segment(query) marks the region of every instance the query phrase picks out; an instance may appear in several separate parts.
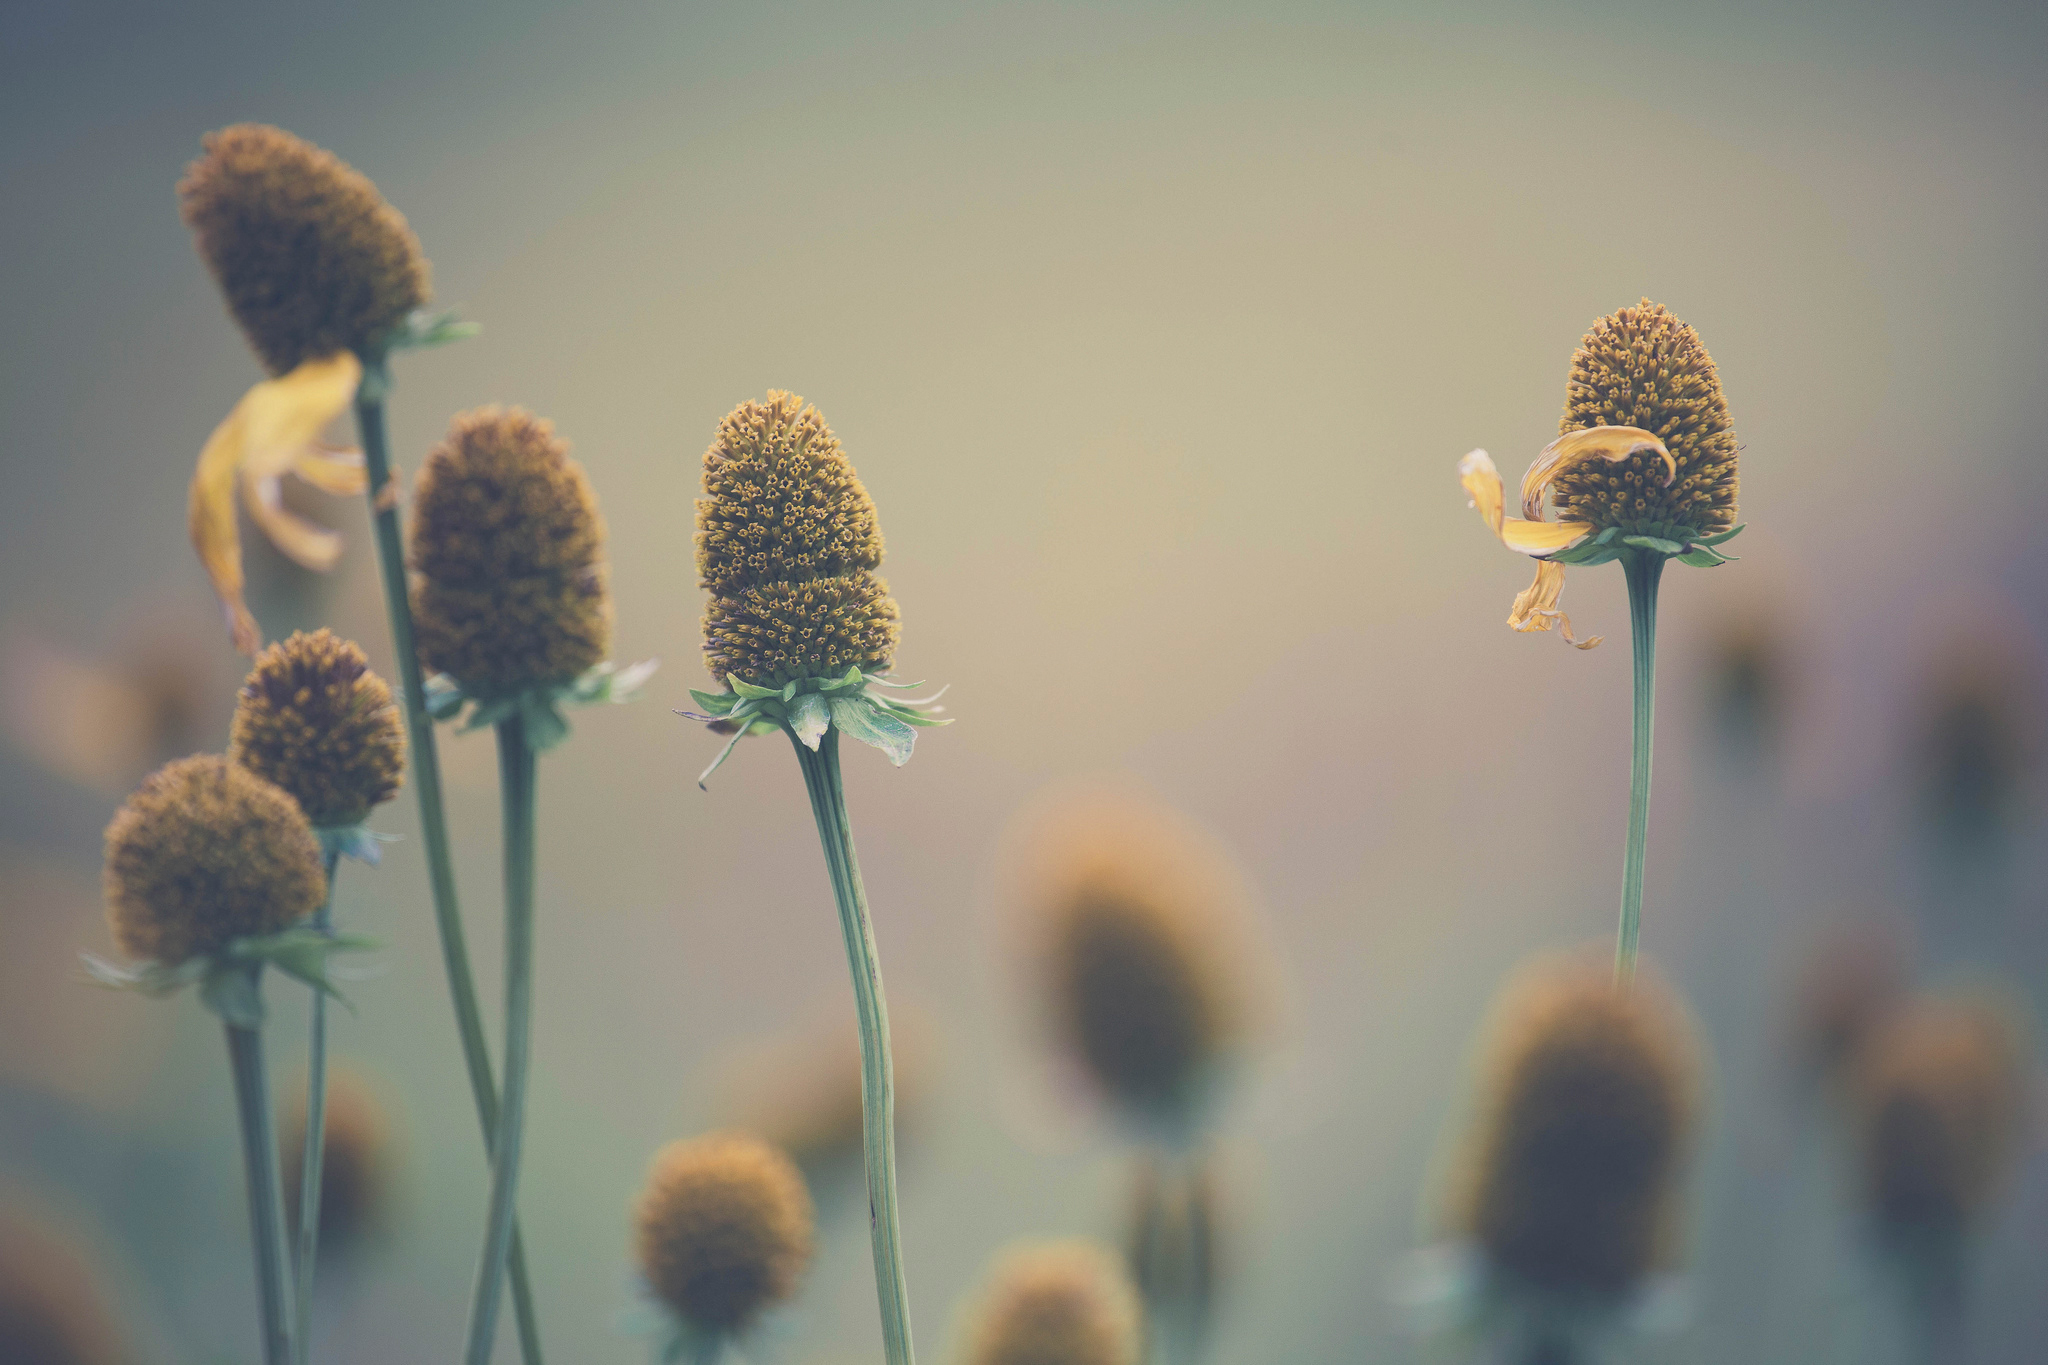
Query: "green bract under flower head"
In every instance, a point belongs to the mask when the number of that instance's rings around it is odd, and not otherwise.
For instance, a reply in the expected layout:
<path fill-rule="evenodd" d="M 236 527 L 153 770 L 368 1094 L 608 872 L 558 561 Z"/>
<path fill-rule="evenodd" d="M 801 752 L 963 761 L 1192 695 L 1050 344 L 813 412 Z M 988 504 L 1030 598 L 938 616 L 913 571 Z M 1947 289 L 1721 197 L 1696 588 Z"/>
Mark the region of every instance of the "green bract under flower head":
<path fill-rule="evenodd" d="M 388 686 L 369 666 L 359 646 L 322 629 L 311 634 L 297 633 L 265 650 L 242 687 L 232 725 L 230 755 L 240 765 L 291 793 L 314 826 L 332 829 L 360 824 L 372 808 L 395 796 L 402 778 L 405 750 L 404 727 Z"/>
<path fill-rule="evenodd" d="M 114 938 L 124 954 L 171 968 L 195 957 L 221 955 L 235 939 L 277 933 L 316 911 L 327 889 L 319 845 L 303 812 L 288 793 L 223 757 L 203 755 L 174 761 L 150 776 L 117 813 L 106 832 L 105 890 Z"/>
<path fill-rule="evenodd" d="M 588 482 L 548 423 L 523 410 L 492 407 L 458 415 L 442 443 L 430 454 L 416 491 L 410 563 L 421 574 L 414 600 L 419 655 L 429 668 L 449 674 L 474 698 L 498 697 L 570 683 L 605 658 L 610 643 L 611 603 L 600 558 L 605 531 Z"/>
<path fill-rule="evenodd" d="M 1675 466 L 1675 475 L 1660 453 L 1644 450 L 1618 462 L 1593 461 L 1559 474 L 1551 491 L 1561 519 L 1686 540 L 1685 532 L 1706 536 L 1734 528 L 1739 484 L 1736 440 L 1715 365 L 1694 329 L 1646 298 L 1594 323 L 1572 358 L 1560 434 L 1601 427 L 1635 428 L 1661 438 Z"/>
<path fill-rule="evenodd" d="M 765 1309 L 790 1297 L 812 1253 L 813 1207 L 801 1175 L 784 1154 L 753 1137 L 729 1132 L 671 1144 L 659 1153 L 636 1212 L 639 1265 L 653 1294 L 696 1331 L 724 1336 L 751 1325 Z"/>
<path fill-rule="evenodd" d="M 302 362 L 342 351 L 371 352 L 430 297 L 428 264 L 404 216 L 385 202 L 371 181 L 333 155 L 276 127 L 242 123 L 209 135 L 178 189 L 184 219 L 252 347 L 272 375 L 284 375 Z"/>

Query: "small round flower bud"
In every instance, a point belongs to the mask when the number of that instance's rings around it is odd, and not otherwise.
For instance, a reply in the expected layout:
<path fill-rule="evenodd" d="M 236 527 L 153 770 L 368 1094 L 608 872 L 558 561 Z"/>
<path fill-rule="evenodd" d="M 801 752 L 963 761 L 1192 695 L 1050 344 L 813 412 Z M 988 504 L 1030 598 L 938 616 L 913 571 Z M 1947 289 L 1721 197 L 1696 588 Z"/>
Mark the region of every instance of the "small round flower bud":
<path fill-rule="evenodd" d="M 756 1139 L 734 1132 L 668 1144 L 658 1155 L 636 1210 L 638 1260 L 651 1291 L 691 1326 L 706 1333 L 731 1334 L 746 1329 L 766 1309 L 789 1298 L 812 1254 L 814 1210 L 802 1176 L 784 1154 Z"/>
<path fill-rule="evenodd" d="M 344 350 L 363 352 L 377 346 L 388 332 L 430 298 L 428 265 L 404 216 L 385 202 L 371 181 L 333 155 L 278 128 L 242 123 L 209 135 L 178 188 L 183 216 L 251 346 L 272 375 L 284 375 L 302 362 Z"/>
<path fill-rule="evenodd" d="M 1022 1245 L 1003 1254 L 989 1274 L 980 1301 L 967 1322 L 960 1358 L 963 1365 L 1138 1365 L 1141 1356 L 1142 1310 L 1122 1266 L 1114 1256 L 1090 1241 L 1073 1241 Z"/>
<path fill-rule="evenodd" d="M 1619 1296 L 1669 1255 L 1678 1179 L 1695 1128 L 1700 1063 L 1693 1036 L 1678 1004 L 1654 977 L 1639 969 L 1632 986 L 1616 986 L 1607 964 L 1549 958 L 1514 975 L 1497 1006 L 1484 1058 L 1479 1110 L 1456 1211 L 1459 1223 L 1481 1246 L 1491 1266 L 1520 1285 L 1567 1296 Z"/>
<path fill-rule="evenodd" d="M 603 659 L 610 646 L 611 604 L 601 558 L 605 530 L 587 479 L 549 423 L 519 409 L 484 408 L 456 416 L 447 436 L 430 455 L 416 487 L 410 563 L 421 575 L 414 594 L 417 640 L 422 663 L 449 674 L 474 694 L 495 697 L 572 680 Z"/>
<path fill-rule="evenodd" d="M 1960 1233 L 1987 1205 L 2009 1174 L 2016 1152 L 2026 1097 L 2020 1033 L 2006 1012 L 1986 1001 L 1924 1001 L 1900 1012 L 1869 1041 L 1854 1081 L 1854 1109 L 1866 1207 L 1882 1233 L 1892 1238 L 1948 1238 Z"/>
<path fill-rule="evenodd" d="M 890 667 L 899 636 L 900 610 L 880 577 L 865 571 L 854 575 L 760 585 L 741 589 L 736 596 L 710 598 L 703 621 L 707 667 L 719 682 L 734 674 L 758 686 L 778 685 L 792 678 L 841 676 L 853 665 L 865 672 L 883 672 Z"/>
<path fill-rule="evenodd" d="M 320 1185 L 319 1242 L 322 1256 L 361 1248 L 378 1230 L 388 1210 L 392 1142 L 390 1122 L 385 1110 L 358 1072 L 338 1066 L 328 1073 Z M 295 1246 L 300 1217 L 300 1179 L 306 1139 L 306 1096 L 302 1093 L 280 1128 L 287 1224 Z"/>
<path fill-rule="evenodd" d="M 39 1227 L 10 1221 L 0 1224 L 0 1360 L 10 1365 L 120 1365 L 129 1358 L 124 1334 L 103 1296 L 97 1275 L 82 1253 L 67 1238 Z"/>
<path fill-rule="evenodd" d="M 391 799 L 401 786 L 406 736 L 388 684 L 371 670 L 360 647 L 323 629 L 310 634 L 298 633 L 264 650 L 242 687 L 231 729 L 230 758 L 291 794 L 317 829 L 360 825 L 373 807 Z"/>
<path fill-rule="evenodd" d="M 237 937 L 274 934 L 316 911 L 327 890 L 319 845 L 303 812 L 288 793 L 223 757 L 203 755 L 174 761 L 150 776 L 119 810 L 107 829 L 104 885 L 115 943 L 130 957 L 174 967 L 196 955 L 216 955 Z"/>
<path fill-rule="evenodd" d="M 1676 475 L 1668 486 L 1662 457 L 1645 451 L 1618 463 L 1592 461 L 1558 476 L 1552 495 L 1563 519 L 1585 521 L 1600 529 L 1661 523 L 1708 535 L 1734 527 L 1738 489 L 1737 444 L 1715 365 L 1695 330 L 1646 298 L 1597 322 L 1584 336 L 1571 362 L 1560 434 L 1600 426 L 1633 426 L 1662 438 L 1676 464 Z"/>

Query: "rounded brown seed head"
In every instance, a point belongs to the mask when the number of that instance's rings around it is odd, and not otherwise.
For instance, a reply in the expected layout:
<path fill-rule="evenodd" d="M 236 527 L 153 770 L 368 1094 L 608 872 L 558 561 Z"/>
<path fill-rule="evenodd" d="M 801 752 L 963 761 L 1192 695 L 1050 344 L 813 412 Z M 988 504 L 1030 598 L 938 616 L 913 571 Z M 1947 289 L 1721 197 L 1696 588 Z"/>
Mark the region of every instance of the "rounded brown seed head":
<path fill-rule="evenodd" d="M 1806 1078 L 1832 1085 L 1851 1071 L 1870 1039 L 1905 1001 L 1911 956 L 1899 934 L 1879 924 L 1841 926 L 1825 936 L 1809 954 L 1794 985 L 1792 1042 L 1793 1061 Z"/>
<path fill-rule="evenodd" d="M 707 666 L 719 683 L 734 675 L 758 686 L 775 686 L 794 678 L 839 677 L 855 665 L 865 672 L 885 672 L 891 665 L 900 633 L 900 611 L 885 582 L 871 571 L 857 574 L 746 587 L 733 596 L 714 596 L 709 600 L 703 622 Z"/>
<path fill-rule="evenodd" d="M 230 758 L 291 794 L 317 829 L 360 825 L 372 808 L 394 797 L 401 783 L 405 752 L 404 726 L 388 685 L 370 669 L 361 648 L 323 628 L 311 634 L 297 633 L 263 651 L 242 687 L 231 728 Z"/>
<path fill-rule="evenodd" d="M 1922 810 L 1942 833 L 1965 841 L 1999 835 L 2013 824 L 2042 753 L 2042 685 L 2031 660 L 1999 640 L 1965 634 L 1943 654 L 1929 674 L 1921 700 L 1916 752 Z"/>
<path fill-rule="evenodd" d="M 1599 460 L 1573 469 L 1556 479 L 1552 496 L 1563 518 L 1626 529 L 1659 523 L 1708 535 L 1734 526 L 1738 492 L 1737 445 L 1715 365 L 1694 329 L 1646 299 L 1594 323 L 1572 358 L 1560 434 L 1598 426 L 1634 426 L 1662 438 L 1676 463 L 1676 477 L 1667 488 L 1662 457 L 1645 451 L 1615 465 Z"/>
<path fill-rule="evenodd" d="M 716 597 L 733 596 L 748 588 L 851 575 L 878 569 L 884 552 L 874 504 L 820 413 L 794 394 L 771 390 L 766 402 L 745 401 L 725 417 L 703 463 L 705 497 L 698 501 L 696 544 L 700 585 Z"/>
<path fill-rule="evenodd" d="M 416 489 L 410 563 L 421 575 L 414 594 L 419 655 L 427 667 L 448 673 L 474 694 L 493 697 L 570 681 L 604 658 L 610 646 L 611 602 L 602 565 L 604 526 L 586 477 L 548 423 L 523 410 L 492 407 L 459 414 L 445 439 L 431 452 Z"/>
<path fill-rule="evenodd" d="M 1962 1231 L 1988 1204 L 2010 1172 L 2017 1149 L 2025 1103 L 2024 1048 L 2011 1015 L 1988 1002 L 1928 1000 L 1899 1013 L 1869 1041 L 1854 1079 L 1854 1112 L 1866 1207 L 1882 1232 L 1895 1237 L 1950 1237 Z"/>
<path fill-rule="evenodd" d="M 311 914 L 321 904 L 326 887 L 319 845 L 302 810 L 287 792 L 223 757 L 203 755 L 174 761 L 150 776 L 119 810 L 106 831 L 104 885 L 115 943 L 131 958 L 175 966 L 197 955 L 216 955 L 236 938 L 278 932 Z"/>
<path fill-rule="evenodd" d="M 372 351 L 399 322 L 430 299 L 429 269 L 417 239 L 400 213 L 385 202 L 372 182 L 332 154 L 275 127 L 242 123 L 208 135 L 178 188 L 183 216 L 236 318 L 267 370 L 280 376 L 304 361 L 345 350 Z"/>
<path fill-rule="evenodd" d="M 337 1066 L 328 1073 L 320 1186 L 319 1245 L 322 1256 L 359 1250 L 377 1231 L 388 1213 L 393 1142 L 388 1114 L 359 1072 Z M 306 1141 L 306 1097 L 302 1093 L 280 1127 L 283 1135 L 280 1143 L 287 1221 L 295 1246 L 300 1216 L 300 1172 Z"/>
<path fill-rule="evenodd" d="M 1679 1175 L 1696 1125 L 1700 1063 L 1693 1037 L 1677 1003 L 1653 976 L 1639 970 L 1632 987 L 1617 987 L 1608 964 L 1542 959 L 1514 975 L 1497 1005 L 1484 1058 L 1477 1120 L 1455 1210 L 1460 1227 L 1479 1243 L 1492 1266 L 1515 1282 L 1552 1294 L 1602 1297 L 1624 1294 L 1668 1252 Z"/>
<path fill-rule="evenodd" d="M 97 1276 L 84 1255 L 68 1239 L 48 1230 L 10 1221 L 0 1224 L 0 1360 L 9 1365 L 120 1365 L 130 1358 L 124 1334 L 103 1295 Z"/>
<path fill-rule="evenodd" d="M 784 1154 L 752 1137 L 725 1132 L 670 1144 L 659 1153 L 637 1207 L 637 1249 L 641 1270 L 655 1295 L 699 1331 L 730 1335 L 751 1325 L 764 1310 L 791 1297 L 812 1253 L 814 1211 L 802 1176 Z"/>
<path fill-rule="evenodd" d="M 1092 1242 L 1076 1241 L 1022 1245 L 1003 1254 L 991 1271 L 963 1334 L 962 1365 L 1137 1365 L 1141 1354 L 1142 1309 L 1118 1259 Z"/>

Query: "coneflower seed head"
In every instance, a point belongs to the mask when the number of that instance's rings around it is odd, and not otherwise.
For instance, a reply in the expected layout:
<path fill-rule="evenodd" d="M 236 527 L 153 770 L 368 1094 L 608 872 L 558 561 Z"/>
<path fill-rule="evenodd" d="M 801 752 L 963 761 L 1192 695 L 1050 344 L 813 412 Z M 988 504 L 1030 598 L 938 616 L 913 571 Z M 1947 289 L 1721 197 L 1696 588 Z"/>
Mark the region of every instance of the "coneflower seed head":
<path fill-rule="evenodd" d="M 1138 1299 L 1117 1259 L 1093 1243 L 1078 1240 L 1021 1246 L 1006 1253 L 993 1268 L 965 1333 L 962 1365 L 1137 1365 L 1141 1352 L 1142 1315 Z"/>
<path fill-rule="evenodd" d="M 230 758 L 291 794 L 317 829 L 359 825 L 372 808 L 394 797 L 401 783 L 405 752 L 405 729 L 387 683 L 371 670 L 361 648 L 323 628 L 311 634 L 298 633 L 265 649 L 241 688 L 231 730 Z"/>
<path fill-rule="evenodd" d="M 1715 365 L 1694 329 L 1646 298 L 1593 324 L 1572 358 L 1560 434 L 1598 426 L 1634 426 L 1662 438 L 1676 463 L 1676 476 L 1668 487 L 1662 458 L 1646 451 L 1614 465 L 1599 460 L 1567 471 L 1554 484 L 1553 497 L 1562 517 L 1604 528 L 1664 523 L 1708 535 L 1734 526 L 1738 491 L 1737 444 Z"/>
<path fill-rule="evenodd" d="M 182 213 L 233 314 L 268 371 L 281 376 L 304 361 L 344 350 L 367 351 L 430 297 L 429 267 L 404 216 L 384 201 L 372 182 L 337 157 L 291 134 L 267 125 L 239 124 L 209 135 L 178 188 Z"/>
<path fill-rule="evenodd" d="M 734 1132 L 669 1144 L 658 1154 L 636 1211 L 638 1261 L 650 1289 L 663 1302 L 697 1330 L 728 1335 L 746 1329 L 766 1309 L 791 1297 L 813 1250 L 813 1208 L 802 1176 L 784 1154 L 756 1139 Z"/>
<path fill-rule="evenodd" d="M 324 899 L 326 885 L 319 845 L 305 816 L 290 794 L 223 757 L 203 755 L 174 761 L 146 779 L 119 810 L 107 830 L 103 881 L 115 943 L 130 957 L 175 966 L 198 954 L 215 955 L 236 938 L 278 932 L 311 914 Z"/>

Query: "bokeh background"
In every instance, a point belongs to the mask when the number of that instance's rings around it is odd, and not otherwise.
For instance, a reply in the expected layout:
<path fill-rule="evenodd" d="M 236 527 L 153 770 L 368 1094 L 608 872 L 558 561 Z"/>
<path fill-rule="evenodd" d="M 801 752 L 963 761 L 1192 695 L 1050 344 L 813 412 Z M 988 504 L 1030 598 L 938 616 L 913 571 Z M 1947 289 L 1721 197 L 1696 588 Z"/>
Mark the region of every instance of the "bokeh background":
<path fill-rule="evenodd" d="M 2010 661 L 2023 732 L 2040 713 L 2048 418 L 2048 11 L 1985 4 L 1269 6 L 419 5 L 122 7 L 0 5 L 0 683 L 0 1196 L 88 1246 L 149 1362 L 249 1359 L 256 1341 L 228 1076 L 211 1016 L 77 985 L 75 951 L 109 947 L 98 900 L 99 832 L 157 752 L 221 748 L 239 672 L 184 534 L 184 491 L 199 444 L 257 372 L 178 220 L 172 188 L 206 129 L 274 121 L 342 154 L 407 214 L 479 340 L 399 360 L 393 438 L 409 471 L 460 408 L 517 401 L 554 419 L 590 472 L 609 520 L 619 658 L 664 660 L 644 704 L 577 715 L 574 741 L 544 759 L 536 1089 L 522 1197 L 544 1325 L 560 1359 L 633 1361 L 627 1208 L 658 1145 L 730 1118 L 721 1076 L 762 1039 L 851 1017 L 845 963 L 800 781 L 780 745 L 752 742 L 700 793 L 714 738 L 668 713 L 700 685 L 690 533 L 699 457 L 725 410 L 779 386 L 820 404 L 880 504 L 909 674 L 950 682 L 957 726 L 926 735 L 907 769 L 852 750 L 847 780 L 893 1002 L 927 1021 L 933 1063 L 904 1164 L 904 1219 L 919 1343 L 942 1360 L 958 1298 L 1012 1236 L 1117 1232 L 1128 1147 L 1053 1081 L 1011 935 L 1004 832 L 1046 784 L 1109 770 L 1150 785 L 1229 843 L 1257 890 L 1281 985 L 1275 1028 L 1220 1117 L 1234 1251 L 1216 1359 L 1405 1360 L 1423 1350 L 1388 1292 L 1407 1252 L 1435 1238 L 1426 1191 L 1486 999 L 1517 960 L 1610 933 L 1627 792 L 1627 615 L 1618 571 L 1574 572 L 1565 606 L 1609 645 L 1585 655 L 1501 624 L 1528 572 L 1467 511 L 1452 463 L 1484 444 L 1512 477 L 1554 431 L 1570 349 L 1593 318 L 1648 294 L 1698 327 L 1719 365 L 1744 449 L 1741 564 L 1667 575 L 1645 950 L 1690 998 L 1716 1062 L 1690 1234 L 1694 1321 L 1654 1352 L 1674 1362 L 1898 1359 L 1829 1130 L 1786 1079 L 1785 993 L 1827 927 L 1848 920 L 1911 934 L 1923 981 L 1995 978 L 2042 1010 L 2048 979 L 2042 804 L 2024 769 L 1999 848 L 1956 859 L 1922 818 L 1920 738 L 1941 667 L 1977 653 Z M 344 872 L 338 913 L 387 944 L 336 1047 L 374 1078 L 403 1123 L 402 1209 L 378 1254 L 322 1312 L 329 1360 L 447 1359 L 458 1346 L 486 1184 L 438 959 L 409 791 L 376 819 L 399 836 L 379 873 Z M 1985 1236 L 1974 1354 L 2034 1361 L 2048 1333 L 2048 1166 L 2032 1154 Z M 329 622 L 392 668 L 362 506 L 312 498 L 350 547 L 326 580 L 252 547 L 253 605 L 271 635 Z M 880 1355 L 864 1230 L 840 1208 L 801 1301 L 756 1346 L 766 1360 L 831 1365 Z M 464 897 L 483 981 L 496 982 L 496 793 L 489 738 L 444 740 Z M 1763 653 L 1765 723 L 1730 715 L 1730 662 L 1755 638 Z M 281 1006 L 273 1043 L 285 1089 L 303 1025 Z"/>

